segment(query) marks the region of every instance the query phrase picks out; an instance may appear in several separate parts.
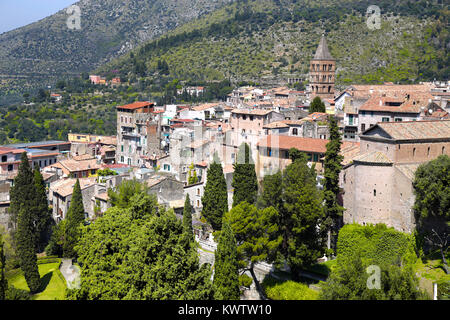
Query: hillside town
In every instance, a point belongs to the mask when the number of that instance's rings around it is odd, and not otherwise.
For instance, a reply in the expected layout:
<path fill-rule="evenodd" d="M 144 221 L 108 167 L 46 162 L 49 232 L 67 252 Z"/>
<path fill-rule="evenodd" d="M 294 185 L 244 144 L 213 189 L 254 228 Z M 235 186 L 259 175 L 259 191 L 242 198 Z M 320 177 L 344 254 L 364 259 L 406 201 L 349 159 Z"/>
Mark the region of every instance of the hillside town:
<path fill-rule="evenodd" d="M 115 190 L 123 181 L 136 180 L 146 185 L 150 193 L 155 195 L 159 204 L 172 209 L 181 220 L 187 194 L 194 212 L 192 221 L 195 237 L 200 245 L 200 261 L 212 263 L 217 243 L 213 236 L 213 229 L 202 216 L 203 203 L 208 171 L 212 162 L 219 159 L 226 180 L 229 209 L 233 206 L 233 176 L 240 146 L 248 144 L 258 183 L 268 176 L 284 170 L 292 163 L 291 153 L 293 147 L 306 155 L 309 167 L 315 169 L 317 176 L 317 188 L 322 190 L 324 178 L 324 160 L 331 137 L 329 122 L 332 117 L 336 120 L 342 140 L 340 151 L 342 169 L 340 173 L 338 202 L 344 209 L 343 224 L 377 225 L 382 224 L 404 233 L 413 234 L 416 226 L 413 210 L 415 198 L 413 183 L 415 172 L 419 166 L 442 155 L 450 156 L 450 82 L 425 82 L 418 84 L 349 84 L 342 92 L 335 89 L 337 62 L 330 53 L 324 35 L 310 64 L 308 84 L 303 92 L 286 86 L 267 88 L 252 86 L 237 87 L 228 95 L 226 101 L 179 105 L 175 104 L 158 105 L 151 101 L 139 101 L 117 106 L 117 136 L 103 136 L 79 132 L 69 133 L 67 142 L 58 140 L 0 145 L 0 222 L 8 231 L 16 228 L 8 212 L 10 205 L 10 190 L 18 173 L 21 154 L 26 152 L 32 169 L 40 168 L 53 218 L 57 223 L 66 219 L 72 199 L 75 182 L 79 181 L 86 220 L 90 223 L 103 216 L 111 206 L 108 189 Z M 181 89 L 195 95 L 203 93 L 204 87 L 191 86 Z M 310 109 L 317 96 L 325 107 L 321 112 Z M 105 78 L 91 74 L 90 82 L 107 85 Z M 257 273 L 268 273 L 272 265 L 260 262 Z M 120 85 L 120 78 L 110 80 L 111 84 Z M 324 255 L 320 261 L 327 261 L 333 257 Z"/>

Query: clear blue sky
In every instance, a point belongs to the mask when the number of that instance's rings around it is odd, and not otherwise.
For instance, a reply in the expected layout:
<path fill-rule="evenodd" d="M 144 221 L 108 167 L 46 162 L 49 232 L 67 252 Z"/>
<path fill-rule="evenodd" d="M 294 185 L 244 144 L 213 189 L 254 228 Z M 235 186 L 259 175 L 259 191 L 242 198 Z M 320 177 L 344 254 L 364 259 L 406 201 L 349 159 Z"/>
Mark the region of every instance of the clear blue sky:
<path fill-rule="evenodd" d="M 77 2 L 77 0 L 0 0 L 0 34 L 31 23 L 39 20 L 55 13 Z"/>

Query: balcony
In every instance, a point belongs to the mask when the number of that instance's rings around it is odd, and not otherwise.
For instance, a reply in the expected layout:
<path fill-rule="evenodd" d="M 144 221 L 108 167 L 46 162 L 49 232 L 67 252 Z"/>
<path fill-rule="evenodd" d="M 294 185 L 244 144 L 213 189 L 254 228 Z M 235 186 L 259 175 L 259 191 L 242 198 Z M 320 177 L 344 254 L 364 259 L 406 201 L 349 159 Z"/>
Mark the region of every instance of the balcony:
<path fill-rule="evenodd" d="M 133 131 L 122 131 L 121 134 L 124 138 L 125 137 L 140 138 L 140 134 L 137 133 Z"/>

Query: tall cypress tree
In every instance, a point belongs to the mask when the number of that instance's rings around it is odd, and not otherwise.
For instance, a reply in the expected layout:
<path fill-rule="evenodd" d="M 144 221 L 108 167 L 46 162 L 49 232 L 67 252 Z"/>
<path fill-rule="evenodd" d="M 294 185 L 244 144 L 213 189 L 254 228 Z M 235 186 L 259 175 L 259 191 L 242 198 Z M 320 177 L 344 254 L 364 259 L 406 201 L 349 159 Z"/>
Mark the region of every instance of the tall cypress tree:
<path fill-rule="evenodd" d="M 71 202 L 66 218 L 67 220 L 65 228 L 65 238 L 63 246 L 63 256 L 73 258 L 77 256 L 74 248 L 78 241 L 81 234 L 81 227 L 85 219 L 85 214 L 81 190 L 78 178 L 74 186 Z"/>
<path fill-rule="evenodd" d="M 342 166 L 343 156 L 340 154 L 342 141 L 336 119 L 334 117 L 330 116 L 328 120 L 329 125 L 330 139 L 326 146 L 326 150 L 324 164 L 324 175 L 325 179 L 324 188 L 325 212 L 325 220 L 324 227 L 327 232 L 328 244 L 328 249 L 336 248 L 337 237 L 337 233 L 342 224 L 342 216 L 344 209 L 338 202 L 338 196 L 340 191 L 339 184 L 339 176 Z"/>
<path fill-rule="evenodd" d="M 7 289 L 7 281 L 5 275 L 5 259 L 3 241 L 1 233 L 0 235 L 0 300 L 5 300 L 5 293 Z"/>
<path fill-rule="evenodd" d="M 33 175 L 26 152 L 21 154 L 21 162 L 19 166 L 18 174 L 14 180 L 14 184 L 10 191 L 10 195 L 11 203 L 10 208 L 11 218 L 16 225 L 16 232 L 14 236 L 17 246 L 17 251 L 20 262 L 20 266 L 24 274 L 27 283 L 31 292 L 38 292 L 40 285 L 40 278 L 37 265 L 36 248 L 37 235 L 36 220 L 37 211 L 35 198 L 36 190 Z"/>
<path fill-rule="evenodd" d="M 192 206 L 190 202 L 190 198 L 188 193 L 186 196 L 183 213 L 183 227 L 185 231 L 186 232 L 193 237 L 192 218 Z"/>
<path fill-rule="evenodd" d="M 18 225 L 16 234 L 17 248 L 20 262 L 20 266 L 23 272 L 26 281 L 31 293 L 35 293 L 39 291 L 40 285 L 40 277 L 37 262 L 37 257 L 35 251 L 35 242 L 33 237 L 32 218 L 30 212 L 24 208 L 20 208 L 17 224 Z"/>
<path fill-rule="evenodd" d="M 239 266 L 237 256 L 237 247 L 235 238 L 232 230 L 230 224 L 224 221 L 217 248 L 215 252 L 215 270 L 213 282 L 215 289 L 215 300 L 240 300 L 239 279 Z"/>
<path fill-rule="evenodd" d="M 203 208 L 202 210 L 202 214 L 211 225 L 214 230 L 220 230 L 222 223 L 222 217 L 228 210 L 228 205 L 227 186 L 221 163 L 214 161 L 210 166 L 207 172 L 207 180 L 202 201 Z"/>
<path fill-rule="evenodd" d="M 36 216 L 36 226 L 37 238 L 36 244 L 38 252 L 41 252 L 45 247 L 49 239 L 49 236 L 51 232 L 51 228 L 54 223 L 52 218 L 50 209 L 48 205 L 48 201 L 44 181 L 42 175 L 38 169 L 34 169 L 34 182 L 36 190 L 35 196 Z"/>
<path fill-rule="evenodd" d="M 232 185 L 234 189 L 233 198 L 233 207 L 246 200 L 249 204 L 255 204 L 258 191 L 258 186 L 256 174 L 254 161 L 252 161 L 250 147 L 245 142 L 240 146 L 237 158 L 237 162 L 233 165 L 234 169 Z"/>

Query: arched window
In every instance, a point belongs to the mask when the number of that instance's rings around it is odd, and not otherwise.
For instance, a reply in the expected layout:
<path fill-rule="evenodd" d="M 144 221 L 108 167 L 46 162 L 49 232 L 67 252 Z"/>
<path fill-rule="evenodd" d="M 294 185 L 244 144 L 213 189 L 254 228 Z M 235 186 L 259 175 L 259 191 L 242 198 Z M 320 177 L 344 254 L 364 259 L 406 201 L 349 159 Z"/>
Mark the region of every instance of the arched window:
<path fill-rule="evenodd" d="M 430 147 L 428 147 L 427 150 L 427 156 L 431 155 L 430 154 Z"/>
<path fill-rule="evenodd" d="M 442 149 L 442 154 L 445 154 L 445 146 L 443 146 Z"/>
<path fill-rule="evenodd" d="M 416 152 L 416 148 L 413 148 L 413 157 L 414 157 Z"/>

